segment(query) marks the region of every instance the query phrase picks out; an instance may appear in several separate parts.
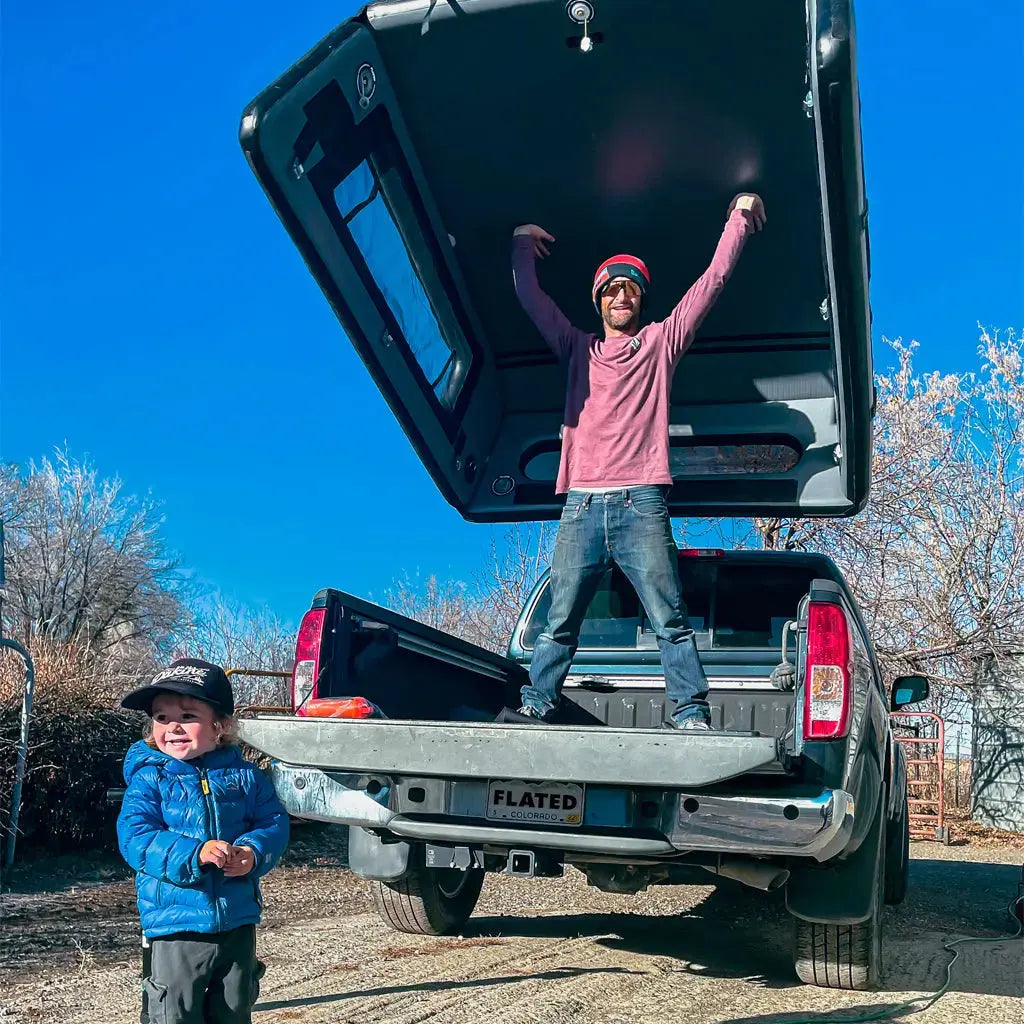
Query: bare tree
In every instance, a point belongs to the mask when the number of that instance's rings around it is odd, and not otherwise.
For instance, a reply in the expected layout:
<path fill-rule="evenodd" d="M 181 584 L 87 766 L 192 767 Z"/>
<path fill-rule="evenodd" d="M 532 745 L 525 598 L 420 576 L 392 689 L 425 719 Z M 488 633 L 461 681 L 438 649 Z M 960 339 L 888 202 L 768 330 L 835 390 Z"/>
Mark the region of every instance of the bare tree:
<path fill-rule="evenodd" d="M 267 607 L 255 608 L 230 600 L 219 594 L 209 594 L 192 602 L 192 623 L 175 641 L 173 656 L 203 658 L 229 669 L 291 671 L 294 660 L 296 630 Z M 287 679 L 243 674 L 233 677 L 236 704 L 284 705 L 288 702 L 290 685 Z"/>
<path fill-rule="evenodd" d="M 126 494 L 119 478 L 101 478 L 94 467 L 71 457 L 66 450 L 58 450 L 53 459 L 30 464 L 25 473 L 8 464 L 0 474 L 0 508 L 4 513 L 8 592 L 3 612 L 5 628 L 26 642 L 35 637 L 84 645 L 96 653 L 127 644 L 160 652 L 183 621 L 182 579 L 161 535 L 162 518 L 155 500 Z"/>
<path fill-rule="evenodd" d="M 521 524 L 509 528 L 501 543 L 492 543 L 488 565 L 474 574 L 469 583 L 454 581 L 440 582 L 434 575 L 420 581 L 407 576 L 395 582 L 385 593 L 384 603 L 392 610 L 501 654 L 505 651 L 519 615 L 534 584 L 549 564 L 555 529 L 544 524 Z"/>
<path fill-rule="evenodd" d="M 432 574 L 421 581 L 408 576 L 395 581 L 385 593 L 384 604 L 394 611 L 442 631 L 486 647 L 490 631 L 485 619 L 481 598 L 473 585 L 456 581 L 441 582 Z"/>
<path fill-rule="evenodd" d="M 174 652 L 175 657 L 190 656 L 203 658 L 225 666 L 244 666 L 266 670 L 290 669 L 294 655 L 296 629 L 267 607 L 252 608 L 218 594 L 212 594 L 192 604 L 193 621 L 186 634 L 177 639 Z"/>
<path fill-rule="evenodd" d="M 938 688 L 935 702 L 945 713 L 961 716 L 979 661 L 1009 657 L 1024 649 L 1024 377 L 1018 336 L 982 330 L 978 371 L 970 374 L 916 373 L 913 363 L 917 343 L 891 342 L 898 364 L 877 378 L 879 398 L 875 424 L 871 495 L 865 509 L 852 519 L 753 520 L 754 531 L 762 547 L 827 551 L 840 564 L 869 622 L 878 654 L 890 675 L 923 671 L 957 689 Z"/>
<path fill-rule="evenodd" d="M 864 511 L 848 519 L 693 519 L 677 524 L 677 536 L 684 545 L 825 551 L 837 561 L 865 614 L 886 677 L 923 671 L 937 683 L 932 707 L 952 718 L 963 719 L 979 665 L 1019 656 L 1024 650 L 1024 362 L 1021 339 L 1014 333 L 981 332 L 978 371 L 967 374 L 920 373 L 914 366 L 917 343 L 890 342 L 896 364 L 877 377 L 878 403 L 874 426 L 871 494 Z M 422 589 L 406 581 L 389 594 L 396 609 L 496 650 L 504 649 L 534 583 L 549 561 L 555 528 L 536 525 L 511 528 L 502 544 L 493 545 L 489 567 L 475 576 L 472 584 L 428 582 Z M 763 453 L 742 451 L 742 459 L 761 458 Z"/>
<path fill-rule="evenodd" d="M 481 597 L 483 617 L 489 634 L 485 646 L 497 651 L 505 651 L 524 606 L 535 584 L 545 570 L 549 567 L 554 545 L 556 526 L 544 523 L 534 524 L 517 524 L 508 530 L 501 545 L 492 543 L 488 570 L 477 574 L 476 588 Z"/>

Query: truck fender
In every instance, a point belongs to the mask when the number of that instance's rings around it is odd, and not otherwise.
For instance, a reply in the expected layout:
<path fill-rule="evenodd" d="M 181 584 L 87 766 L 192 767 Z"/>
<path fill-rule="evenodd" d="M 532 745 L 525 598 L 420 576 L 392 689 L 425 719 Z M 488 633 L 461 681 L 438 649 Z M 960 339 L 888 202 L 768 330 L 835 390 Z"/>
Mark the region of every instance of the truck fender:
<path fill-rule="evenodd" d="M 859 924 L 871 917 L 877 887 L 875 870 L 884 870 L 884 858 L 880 865 L 878 857 L 880 831 L 884 829 L 888 814 L 884 788 L 875 804 L 873 823 L 865 839 L 849 857 L 815 868 L 793 867 L 786 888 L 786 909 L 796 917 L 807 921 L 843 925 Z"/>
<path fill-rule="evenodd" d="M 348 857 L 350 871 L 363 878 L 381 881 L 395 881 L 405 876 L 409 869 L 410 844 L 400 840 L 386 840 L 362 827 L 353 825 L 349 827 Z"/>

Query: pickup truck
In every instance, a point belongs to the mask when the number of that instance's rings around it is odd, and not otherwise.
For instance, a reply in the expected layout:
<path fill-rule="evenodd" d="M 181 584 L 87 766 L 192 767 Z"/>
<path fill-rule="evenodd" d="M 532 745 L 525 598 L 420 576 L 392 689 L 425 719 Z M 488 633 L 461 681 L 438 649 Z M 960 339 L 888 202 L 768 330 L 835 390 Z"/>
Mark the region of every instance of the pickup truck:
<path fill-rule="evenodd" d="M 869 251 L 852 10 L 848 0 L 741 0 L 727 5 L 651 0 L 379 0 L 347 20 L 259 95 L 243 113 L 239 138 L 251 169 L 441 494 L 464 519 L 480 523 L 555 520 L 562 506 L 555 487 L 565 395 L 565 373 L 514 300 L 508 247 L 516 224 L 540 221 L 561 239 L 542 269 L 542 284 L 576 325 L 593 321 L 586 282 L 605 254 L 639 252 L 655 276 L 644 315 L 661 320 L 709 262 L 731 196 L 750 189 L 763 195 L 769 214 L 685 357 L 671 389 L 669 510 L 674 517 L 853 516 L 868 498 L 874 399 L 868 291 Z M 927 696 L 923 677 L 895 680 L 888 700 L 862 619 L 837 566 L 820 554 L 684 550 L 679 567 L 711 687 L 714 732 L 674 734 L 660 728 L 666 711 L 655 642 L 635 596 L 613 571 L 591 606 L 560 723 L 529 726 L 510 717 L 549 598 L 541 579 L 503 657 L 328 588 L 317 595 L 298 632 L 292 715 L 262 715 L 243 723 L 243 738 L 271 756 L 280 796 L 295 815 L 349 824 L 351 869 L 373 881 L 380 915 L 396 929 L 434 934 L 460 928 L 472 910 L 487 872 L 547 877 L 572 865 L 600 888 L 624 891 L 713 875 L 767 891 L 782 888 L 795 923 L 795 970 L 805 982 L 839 988 L 871 988 L 881 972 L 881 905 L 903 898 L 907 866 L 906 770 L 886 712 Z M 323 457 L 345 449 L 323 430 Z M 326 340 L 302 338 L 307 359 Z"/>
<path fill-rule="evenodd" d="M 557 877 L 570 864 L 601 890 L 634 894 L 650 885 L 707 882 L 707 873 L 768 892 L 782 888 L 795 924 L 796 973 L 809 984 L 862 989 L 878 982 L 883 903 L 900 903 L 906 891 L 909 841 L 905 761 L 890 729 L 888 711 L 925 698 L 928 682 L 919 676 L 897 680 L 888 701 L 861 616 L 840 573 L 828 557 L 807 553 L 682 550 L 679 565 L 691 619 L 710 686 L 713 732 L 689 734 L 663 729 L 667 703 L 655 639 L 634 592 L 617 568 L 608 572 L 588 611 L 557 725 L 499 721 L 517 701 L 534 640 L 545 623 L 549 599 L 546 576 L 533 589 L 504 657 L 329 588 L 317 594 L 299 629 L 293 683 L 294 716 L 261 715 L 241 723 L 243 739 L 273 757 L 272 778 L 288 811 L 297 817 L 349 825 L 349 867 L 371 882 L 382 920 L 399 931 L 441 935 L 464 927 L 489 871 L 525 877 Z M 330 717 L 354 695 L 364 698 L 365 718 Z M 772 672 L 787 662 L 795 672 Z"/>

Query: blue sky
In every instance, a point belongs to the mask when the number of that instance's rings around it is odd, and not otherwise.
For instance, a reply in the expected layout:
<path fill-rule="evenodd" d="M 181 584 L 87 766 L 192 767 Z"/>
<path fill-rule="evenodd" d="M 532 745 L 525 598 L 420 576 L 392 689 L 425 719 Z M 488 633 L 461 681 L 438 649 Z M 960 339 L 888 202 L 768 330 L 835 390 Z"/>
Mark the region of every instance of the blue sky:
<path fill-rule="evenodd" d="M 150 491 L 164 502 L 168 542 L 200 576 L 239 600 L 298 619 L 316 588 L 327 585 L 377 597 L 401 573 L 463 577 L 484 561 L 493 531 L 464 523 L 441 499 L 355 356 L 244 162 L 235 137 L 242 106 L 358 5 L 350 2 L 277 5 L 255 0 L 149 6 L 115 0 L 97 5 L 14 1 L 3 9 L 2 203 L 3 302 L 0 458 L 23 463 L 65 443 L 136 492 Z M 934 1 L 926 5 L 863 0 L 857 5 L 865 159 L 872 235 L 874 320 L 877 333 L 920 340 L 920 368 L 964 371 L 975 364 L 976 323 L 1020 327 L 1024 321 L 1024 145 L 1019 128 L 1024 98 L 1020 73 L 1024 19 L 1011 3 Z"/>

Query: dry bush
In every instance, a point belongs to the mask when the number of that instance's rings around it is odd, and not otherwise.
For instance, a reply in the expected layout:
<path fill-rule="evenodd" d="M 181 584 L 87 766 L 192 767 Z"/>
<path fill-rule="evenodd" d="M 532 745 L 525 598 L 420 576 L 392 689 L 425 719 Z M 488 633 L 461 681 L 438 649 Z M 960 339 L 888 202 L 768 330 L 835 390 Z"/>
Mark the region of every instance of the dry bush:
<path fill-rule="evenodd" d="M 106 806 L 106 789 L 122 785 L 120 762 L 129 745 L 140 737 L 144 723 L 137 714 L 115 710 L 122 695 L 146 676 L 152 667 L 109 651 L 98 654 L 86 643 L 75 645 L 37 637 L 31 646 L 36 678 L 19 826 L 19 844 L 55 852 L 111 845 L 116 808 Z M 20 731 L 26 665 L 18 655 L 7 649 L 0 657 L 0 826 L 6 832 L 10 824 L 11 801 Z"/>
<path fill-rule="evenodd" d="M 31 646 L 36 678 L 19 825 L 19 860 L 31 849 L 55 853 L 101 848 L 116 850 L 115 827 L 118 807 L 107 803 L 106 791 L 123 787 L 122 761 L 130 745 L 143 736 L 147 722 L 143 715 L 118 709 L 122 695 L 151 677 L 155 665 L 117 656 L 116 650 L 97 653 L 87 645 L 73 645 L 38 637 Z M 13 651 L 0 652 L 0 834 L 9 829 L 24 687 L 24 662 Z M 242 755 L 265 767 L 266 757 L 243 745 Z"/>
<path fill-rule="evenodd" d="M 965 759 L 960 761 L 959 778 L 957 774 L 957 764 L 954 758 L 946 758 L 943 767 L 944 789 L 943 798 L 946 809 L 957 807 L 969 807 L 971 800 L 971 762 Z M 911 799 L 928 801 L 930 806 L 913 808 L 928 813 L 936 813 L 938 798 L 938 785 L 936 769 L 932 766 L 908 765 L 908 782 L 920 781 L 924 785 L 914 785 L 909 787 Z"/>
<path fill-rule="evenodd" d="M 46 708 L 32 721 L 28 760 L 19 821 L 19 849 L 23 858 L 26 847 L 55 852 L 112 847 L 117 809 L 106 803 L 106 789 L 123 786 L 120 764 L 130 744 L 140 737 L 142 728 L 138 715 L 82 705 L 77 708 L 49 713 Z M 7 705 L 0 712 L 0 792 L 4 793 L 0 822 L 6 832 L 10 823 L 10 795 L 14 777 L 17 735 L 20 729 L 20 708 Z"/>
<path fill-rule="evenodd" d="M 83 707 L 116 707 L 124 694 L 152 673 L 155 667 L 151 657 L 139 654 L 135 648 L 124 647 L 98 652 L 87 642 L 69 643 L 38 636 L 30 644 L 29 651 L 35 667 L 35 704 L 49 712 L 56 710 L 73 711 Z M 5 650 L 0 655 L 0 707 L 13 702 L 20 704 L 24 688 L 25 665 L 21 657 L 11 650 Z"/>

